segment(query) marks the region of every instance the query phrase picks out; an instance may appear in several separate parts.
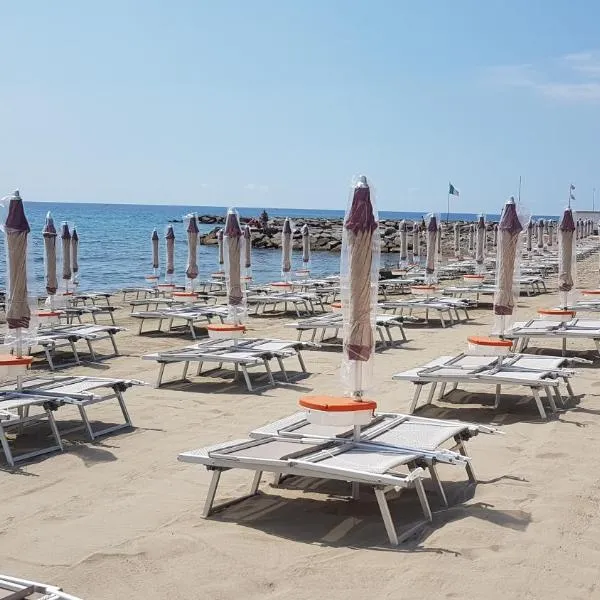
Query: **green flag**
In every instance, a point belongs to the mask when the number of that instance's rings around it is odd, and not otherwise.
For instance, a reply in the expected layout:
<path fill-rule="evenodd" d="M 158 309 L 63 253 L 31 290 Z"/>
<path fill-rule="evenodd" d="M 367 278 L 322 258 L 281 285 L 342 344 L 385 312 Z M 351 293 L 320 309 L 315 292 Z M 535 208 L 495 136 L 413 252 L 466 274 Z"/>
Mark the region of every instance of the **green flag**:
<path fill-rule="evenodd" d="M 459 196 L 459 192 L 450 182 L 449 187 L 449 192 L 448 192 L 450 195 Z"/>

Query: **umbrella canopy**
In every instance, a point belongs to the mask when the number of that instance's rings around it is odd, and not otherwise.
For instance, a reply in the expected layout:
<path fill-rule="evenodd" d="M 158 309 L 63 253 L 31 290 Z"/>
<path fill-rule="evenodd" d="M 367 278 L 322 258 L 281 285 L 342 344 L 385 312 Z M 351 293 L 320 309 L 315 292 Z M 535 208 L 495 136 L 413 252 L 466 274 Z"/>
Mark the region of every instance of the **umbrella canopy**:
<path fill-rule="evenodd" d="M 540 219 L 537 224 L 537 248 L 539 249 L 543 249 L 544 245 L 544 223 L 543 219 Z"/>
<path fill-rule="evenodd" d="M 240 324 L 242 319 L 244 304 L 244 291 L 242 285 L 241 272 L 242 250 L 244 235 L 240 225 L 238 213 L 235 209 L 230 208 L 227 214 L 224 231 L 224 247 L 226 271 L 227 295 L 227 299 L 229 319 L 236 325 Z"/>
<path fill-rule="evenodd" d="M 485 243 L 486 229 L 485 216 L 480 215 L 477 222 L 476 231 L 476 241 L 475 258 L 478 272 L 483 272 L 484 270 Z"/>
<path fill-rule="evenodd" d="M 468 235 L 468 252 L 473 255 L 475 244 L 475 226 L 476 225 L 472 224 L 469 226 Z"/>
<path fill-rule="evenodd" d="M 152 247 L 152 268 L 156 271 L 159 267 L 159 237 L 156 229 L 154 229 L 152 233 L 151 239 Z"/>
<path fill-rule="evenodd" d="M 8 257 L 8 288 L 6 318 L 9 330 L 16 329 L 28 328 L 31 317 L 31 311 L 28 300 L 27 277 L 27 238 L 30 231 L 29 224 L 25 215 L 22 200 L 17 190 L 9 199 L 7 218 L 4 225 Z M 21 356 L 21 348 L 18 348 L 18 355 Z"/>
<path fill-rule="evenodd" d="M 518 266 L 516 262 L 517 252 L 519 248 L 519 238 L 523 228 L 518 216 L 514 199 L 511 197 L 505 204 L 498 228 L 497 265 L 496 283 L 494 297 L 494 312 L 495 318 L 494 333 L 503 334 L 510 325 L 506 319 L 512 316 L 519 293 L 518 285 L 518 278 L 514 275 Z"/>
<path fill-rule="evenodd" d="M 224 253 L 223 240 L 224 234 L 223 229 L 219 229 L 217 233 L 218 253 L 218 262 L 220 270 L 224 269 L 223 268 L 224 262 Z"/>
<path fill-rule="evenodd" d="M 167 231 L 165 236 L 166 244 L 166 274 L 168 279 L 171 280 L 173 275 L 175 271 L 174 263 L 175 245 L 175 237 L 174 230 L 172 224 L 168 224 Z"/>
<path fill-rule="evenodd" d="M 73 282 L 76 283 L 77 279 L 77 275 L 79 271 L 78 257 L 79 243 L 79 237 L 77 231 L 75 227 L 73 227 L 71 241 L 71 256 L 72 276 Z"/>
<path fill-rule="evenodd" d="M 286 218 L 283 225 L 282 234 L 282 275 L 285 281 L 289 280 L 292 264 L 292 229 L 290 219 Z"/>
<path fill-rule="evenodd" d="M 193 286 L 193 280 L 198 277 L 199 273 L 197 258 L 198 236 L 199 232 L 196 215 L 191 215 L 189 219 L 188 225 L 186 230 L 187 234 L 188 248 L 188 257 L 186 271 L 186 276 Z"/>
<path fill-rule="evenodd" d="M 45 275 L 45 283 L 46 291 L 50 297 L 55 295 L 58 289 L 57 268 L 56 243 L 57 234 L 52 216 L 49 211 L 46 216 L 45 224 L 42 233 L 44 241 Z"/>
<path fill-rule="evenodd" d="M 425 280 L 427 284 L 435 282 L 437 240 L 438 234 L 438 223 L 435 215 L 430 215 L 428 220 L 427 229 L 427 239 L 426 243 L 427 249 L 425 270 L 426 274 Z"/>
<path fill-rule="evenodd" d="M 251 257 L 252 251 L 252 238 L 250 226 L 246 225 L 244 228 L 244 253 L 245 259 L 244 266 L 246 270 L 246 276 L 249 276 L 249 270 L 251 269 L 252 263 Z"/>
<path fill-rule="evenodd" d="M 532 251 L 533 243 L 533 236 L 534 224 L 532 220 L 533 219 L 529 219 L 527 226 L 526 237 L 526 249 L 529 253 L 530 252 Z"/>
<path fill-rule="evenodd" d="M 71 235 L 68 224 L 69 223 L 63 222 L 61 231 L 62 251 L 62 278 L 66 283 L 70 280 L 72 275 L 71 264 Z"/>
<path fill-rule="evenodd" d="M 305 266 L 309 264 L 311 259 L 310 240 L 310 233 L 308 225 L 304 224 L 301 231 L 302 237 L 302 261 Z"/>
<path fill-rule="evenodd" d="M 559 261 L 558 270 L 558 287 L 563 303 L 563 307 L 568 307 L 568 295 L 574 287 L 574 279 L 573 274 L 575 246 L 575 233 L 576 227 L 571 209 L 566 208 L 560 220 L 558 228 Z"/>
<path fill-rule="evenodd" d="M 408 254 L 407 239 L 407 224 L 405 220 L 401 220 L 399 226 L 400 250 L 400 263 L 406 263 Z"/>
<path fill-rule="evenodd" d="M 342 378 L 347 387 L 356 398 L 361 398 L 368 385 L 368 370 L 372 365 L 371 359 L 374 353 L 374 318 L 377 299 L 377 285 L 380 248 L 378 222 L 366 177 L 361 176 L 354 187 L 349 207 L 344 220 L 342 242 L 342 262 L 341 269 L 342 303 L 344 318 Z"/>
<path fill-rule="evenodd" d="M 460 225 L 457 221 L 453 226 L 454 242 L 454 253 L 457 258 L 460 256 Z"/>
<path fill-rule="evenodd" d="M 420 262 L 420 246 L 419 225 L 415 222 L 413 225 L 412 235 L 413 253 L 413 262 L 418 263 Z"/>

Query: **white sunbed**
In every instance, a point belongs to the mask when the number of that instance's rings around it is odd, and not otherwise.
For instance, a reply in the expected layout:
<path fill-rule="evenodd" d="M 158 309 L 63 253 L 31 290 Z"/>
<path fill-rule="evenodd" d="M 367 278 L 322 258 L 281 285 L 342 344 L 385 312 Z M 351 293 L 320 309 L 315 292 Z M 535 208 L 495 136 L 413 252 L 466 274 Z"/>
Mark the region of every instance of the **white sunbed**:
<path fill-rule="evenodd" d="M 322 297 L 315 293 L 305 292 L 283 292 L 271 293 L 262 293 L 248 294 L 247 299 L 248 306 L 254 306 L 255 310 L 254 315 L 265 314 L 268 306 L 271 311 L 276 311 L 277 307 L 283 305 L 283 311 L 288 313 L 288 305 L 292 305 L 297 316 L 300 317 L 303 313 L 307 315 L 312 315 L 316 313 L 315 306 L 316 304 L 322 312 L 325 312 Z M 260 311 L 262 307 L 262 313 Z"/>
<path fill-rule="evenodd" d="M 252 432 L 250 439 L 230 442 L 179 454 L 179 460 L 203 465 L 213 473 L 203 512 L 204 517 L 257 493 L 263 471 L 274 473 L 278 482 L 282 477 L 293 476 L 340 480 L 352 483 L 352 497 L 358 498 L 359 485 L 366 485 L 374 488 L 382 518 L 391 544 L 397 545 L 399 541 L 386 498 L 386 491 L 415 487 L 426 519 L 431 521 L 432 515 L 422 482 L 425 467 L 429 469 L 432 480 L 443 502 L 447 504 L 445 494 L 435 468 L 437 462 L 466 466 L 470 480 L 475 481 L 475 476 L 463 442 L 480 430 L 494 430 L 463 423 L 416 418 L 404 415 L 387 414 L 379 415 L 367 426 L 363 427 L 359 440 L 355 441 L 344 428 L 324 428 L 307 423 L 305 413 L 301 412 Z M 215 506 L 214 501 L 222 472 L 232 468 L 244 468 L 255 472 L 250 494 Z M 442 449 L 440 445 L 452 439 L 459 452 Z M 402 475 L 396 470 L 403 465 L 412 470 L 409 475 Z"/>
<path fill-rule="evenodd" d="M 158 289 L 155 287 L 127 287 L 120 290 L 123 295 L 123 300 L 124 302 L 128 299 L 130 295 L 133 295 L 136 299 L 154 297 L 158 297 Z"/>
<path fill-rule="evenodd" d="M 181 349 L 158 352 L 142 356 L 146 360 L 156 360 L 159 364 L 159 372 L 157 378 L 156 387 L 160 387 L 163 382 L 164 371 L 167 364 L 183 363 L 182 377 L 178 381 L 185 381 L 190 363 L 198 364 L 196 375 L 206 374 L 210 371 L 201 371 L 205 363 L 218 365 L 212 371 L 221 369 L 224 363 L 233 364 L 236 377 L 240 369 L 249 392 L 256 391 L 249 374 L 248 369 L 254 367 L 264 367 L 271 387 L 276 385 L 270 365 L 271 360 L 276 359 L 285 382 L 289 382 L 289 378 L 284 365 L 284 359 L 296 357 L 299 362 L 302 372 L 306 373 L 306 367 L 300 350 L 308 345 L 303 342 L 285 340 L 248 338 L 240 340 L 227 339 L 223 340 L 206 340 Z"/>
<path fill-rule="evenodd" d="M 300 342 L 303 334 L 306 330 L 312 332 L 310 341 L 320 343 L 326 340 L 338 338 L 339 332 L 343 327 L 343 314 L 339 313 L 328 313 L 324 315 L 316 317 L 309 317 L 290 324 L 286 324 L 286 327 L 293 327 L 298 331 L 297 338 Z M 404 317 L 397 315 L 392 315 L 378 314 L 376 317 L 376 330 L 383 345 L 394 345 L 394 339 L 391 333 L 392 329 L 398 329 L 400 333 L 402 342 L 406 342 L 407 338 L 403 326 Z M 327 332 L 331 330 L 331 335 L 327 336 Z"/>
<path fill-rule="evenodd" d="M 514 352 L 522 352 L 526 350 L 532 338 L 539 340 L 562 340 L 562 356 L 566 355 L 567 339 L 593 340 L 597 351 L 600 355 L 600 320 L 574 318 L 567 322 L 557 322 L 541 319 L 533 319 L 529 321 L 515 323 L 511 329 L 504 334 L 505 338 L 514 340 Z"/>
<path fill-rule="evenodd" d="M 448 384 L 452 385 L 451 391 L 456 390 L 459 384 L 485 384 L 495 386 L 495 408 L 499 405 L 502 385 L 522 386 L 530 389 L 541 417 L 545 419 L 546 414 L 539 392 L 544 391 L 552 410 L 557 411 L 555 398 L 562 406 L 563 402 L 559 387 L 561 382 L 565 384 L 569 397 L 574 395 L 569 379 L 574 373 L 564 368 L 568 361 L 562 358 L 525 355 L 504 356 L 500 362 L 499 357 L 461 354 L 457 356 L 442 356 L 426 364 L 394 375 L 392 379 L 409 381 L 415 384 L 415 392 L 409 408 L 409 413 L 413 413 L 417 406 L 422 389 L 427 385 L 431 385 L 426 404 L 430 404 L 433 400 L 437 387 L 441 386 L 438 398 L 443 398 Z"/>
<path fill-rule="evenodd" d="M 0 573 L 0 600 L 82 600 L 65 592 L 60 588 L 56 586 L 9 576 Z M 9 595 L 4 595 L 5 591 Z"/>
<path fill-rule="evenodd" d="M 138 332 L 140 336 L 143 332 L 143 326 L 145 321 L 150 320 L 158 321 L 158 327 L 155 331 L 160 332 L 164 320 L 168 321 L 168 331 L 172 331 L 174 320 L 184 321 L 186 326 L 189 330 L 193 339 L 196 339 L 195 324 L 199 323 L 204 324 L 210 324 L 215 317 L 222 323 L 228 312 L 227 306 L 217 306 L 195 305 L 196 304 L 182 306 L 166 308 L 153 311 L 146 311 L 132 312 L 130 316 L 140 321 Z"/>
<path fill-rule="evenodd" d="M 414 311 L 424 311 L 425 317 L 425 322 L 429 324 L 429 316 L 430 312 L 437 312 L 442 327 L 446 327 L 445 315 L 452 325 L 456 322 L 460 322 L 460 316 L 459 311 L 464 312 L 465 320 L 469 320 L 468 308 L 470 303 L 463 299 L 459 299 L 440 297 L 423 299 L 413 299 L 386 301 L 379 304 L 380 308 L 387 311 L 392 311 L 396 314 L 403 316 L 405 312 L 412 318 Z"/>

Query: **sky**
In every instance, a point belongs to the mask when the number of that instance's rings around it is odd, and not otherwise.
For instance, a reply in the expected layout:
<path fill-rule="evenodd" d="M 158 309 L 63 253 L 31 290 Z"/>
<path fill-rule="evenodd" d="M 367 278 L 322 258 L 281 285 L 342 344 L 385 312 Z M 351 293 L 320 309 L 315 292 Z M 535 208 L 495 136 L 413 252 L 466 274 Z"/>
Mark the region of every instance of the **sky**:
<path fill-rule="evenodd" d="M 0 3 L 0 194 L 19 188 L 25 200 L 345 209 L 353 176 L 365 173 L 373 185 L 379 210 L 445 211 L 449 181 L 461 192 L 451 203 L 451 211 L 498 213 L 507 197 L 517 194 L 521 175 L 523 204 L 534 214 L 558 214 L 566 203 L 570 183 L 576 185 L 574 208 L 591 209 L 594 186 L 600 188 L 596 148 L 600 139 L 600 4 L 592 0 L 458 0 L 454 1 L 355 0 L 105 0 L 101 2 L 24 0 Z"/>

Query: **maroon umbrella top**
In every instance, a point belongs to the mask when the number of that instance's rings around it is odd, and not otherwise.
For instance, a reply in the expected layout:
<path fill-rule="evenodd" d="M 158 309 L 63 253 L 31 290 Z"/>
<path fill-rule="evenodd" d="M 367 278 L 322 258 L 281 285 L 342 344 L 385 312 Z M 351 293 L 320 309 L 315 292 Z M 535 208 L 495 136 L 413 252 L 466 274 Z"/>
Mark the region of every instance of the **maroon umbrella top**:
<path fill-rule="evenodd" d="M 236 213 L 232 211 L 233 212 L 228 212 L 226 219 L 224 230 L 224 235 L 237 238 L 241 237 L 246 234 L 242 230 Z"/>
<path fill-rule="evenodd" d="M 48 212 L 46 218 L 44 227 L 42 231 L 42 234 L 44 238 L 56 237 L 57 235 L 53 218 L 50 212 Z"/>
<path fill-rule="evenodd" d="M 64 222 L 62 225 L 61 232 L 61 239 L 64 240 L 70 240 L 71 238 L 71 234 L 69 228 L 68 223 Z"/>
<path fill-rule="evenodd" d="M 429 224 L 427 226 L 427 230 L 430 232 L 437 232 L 438 230 L 437 219 L 435 215 L 432 215 L 429 220 Z"/>
<path fill-rule="evenodd" d="M 187 233 L 194 233 L 198 234 L 200 232 L 199 231 L 195 217 L 193 217 L 189 219 L 189 223 L 187 229 Z"/>
<path fill-rule="evenodd" d="M 370 188 L 365 182 L 354 189 L 351 207 L 344 226 L 348 230 L 356 234 L 363 232 L 372 232 L 376 230 L 378 226 L 373 214 L 373 208 L 370 195 Z"/>
<path fill-rule="evenodd" d="M 284 222 L 283 228 L 282 230 L 283 234 L 292 234 L 291 223 L 289 219 L 290 218 L 286 218 Z"/>
<path fill-rule="evenodd" d="M 172 225 L 168 225 L 167 232 L 165 236 L 166 239 L 175 239 L 175 235 L 174 233 L 173 226 Z"/>
<path fill-rule="evenodd" d="M 511 198 L 505 205 L 498 227 L 499 230 L 509 232 L 513 234 L 519 233 L 524 230 L 518 216 L 515 201 Z"/>
<path fill-rule="evenodd" d="M 80 240 L 79 239 L 76 229 L 74 228 L 71 236 L 72 240 L 76 241 Z"/>
<path fill-rule="evenodd" d="M 405 232 L 407 231 L 407 224 L 405 220 L 402 220 L 399 225 L 399 230 Z"/>
<path fill-rule="evenodd" d="M 159 239 L 159 237 L 156 229 L 154 229 L 152 234 L 151 239 L 153 241 L 158 241 Z"/>
<path fill-rule="evenodd" d="M 24 210 L 23 203 L 18 191 L 14 191 L 16 192 L 11 196 L 9 204 L 7 217 L 5 223 L 5 225 L 7 232 L 24 233 L 30 233 L 30 228 Z"/>
<path fill-rule="evenodd" d="M 485 229 L 486 225 L 485 221 L 485 217 L 482 215 L 480 215 L 478 219 L 477 226 L 478 229 Z"/>
<path fill-rule="evenodd" d="M 573 232 L 576 228 L 571 208 L 567 208 L 564 212 L 559 224 L 559 229 L 566 232 L 570 231 Z"/>

